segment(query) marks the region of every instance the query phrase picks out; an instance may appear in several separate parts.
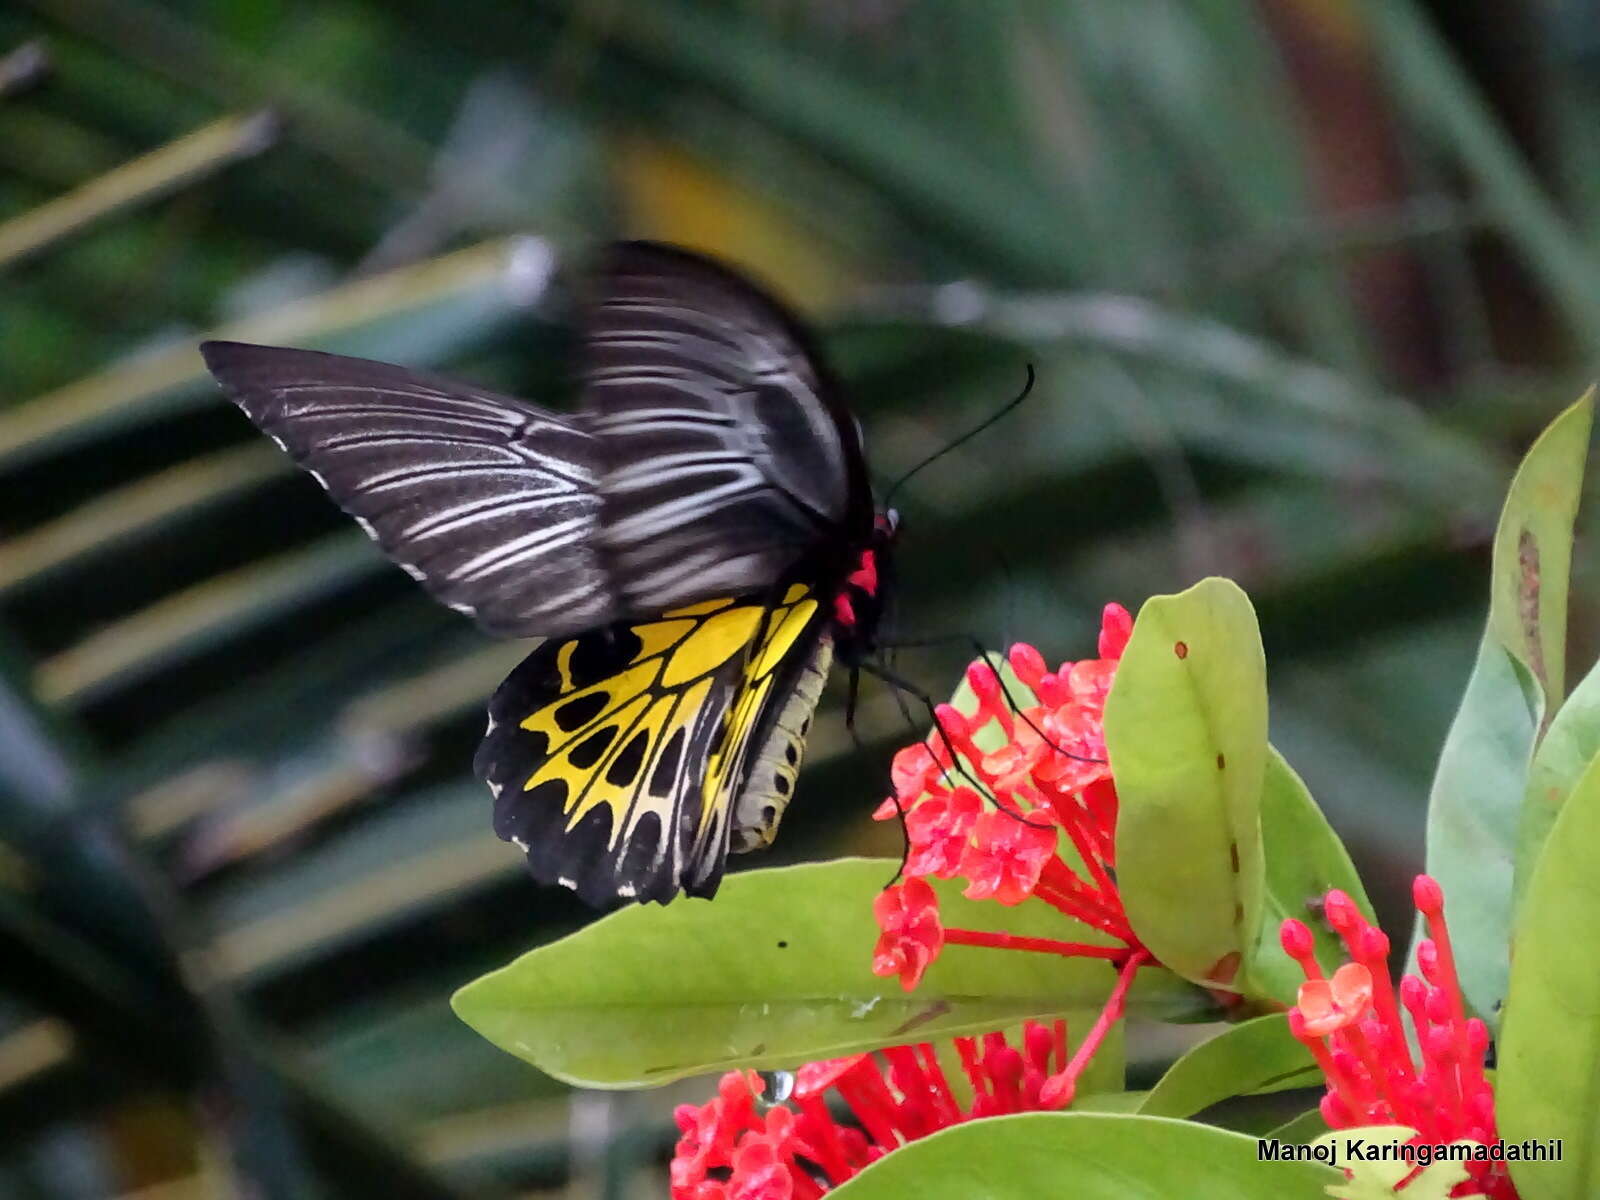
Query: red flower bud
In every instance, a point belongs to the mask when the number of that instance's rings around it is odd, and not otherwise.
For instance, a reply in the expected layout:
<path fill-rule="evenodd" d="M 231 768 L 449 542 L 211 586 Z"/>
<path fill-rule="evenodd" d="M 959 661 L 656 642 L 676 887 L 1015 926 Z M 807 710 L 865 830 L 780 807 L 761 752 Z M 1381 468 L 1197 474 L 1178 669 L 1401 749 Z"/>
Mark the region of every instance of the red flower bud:
<path fill-rule="evenodd" d="M 935 718 L 938 728 L 932 736 L 939 739 L 941 734 L 956 744 L 956 748 L 960 749 L 962 743 L 970 739 L 971 734 L 969 721 L 959 710 L 948 704 L 941 704 L 935 707 Z"/>
<path fill-rule="evenodd" d="M 1037 649 L 1025 643 L 1016 643 L 1010 647 L 1007 658 L 1018 679 L 1037 694 L 1037 685 L 1040 678 L 1046 673 L 1047 667 L 1044 658 Z"/>
<path fill-rule="evenodd" d="M 1280 928 L 1280 942 L 1286 955 L 1297 962 L 1305 959 L 1314 953 L 1314 939 L 1310 929 L 1302 922 L 1293 918 L 1284 920 Z"/>
<path fill-rule="evenodd" d="M 1436 915 L 1443 910 L 1443 899 L 1442 890 L 1437 882 L 1431 877 L 1424 874 L 1416 877 L 1413 883 L 1413 895 L 1414 903 L 1419 912 L 1426 916 Z"/>
<path fill-rule="evenodd" d="M 1351 898 L 1341 890 L 1333 889 L 1326 895 L 1324 902 L 1324 914 L 1330 925 L 1343 936 L 1353 930 L 1362 919 L 1361 914 Z"/>
<path fill-rule="evenodd" d="M 1103 610 L 1098 646 L 1099 656 L 1103 659 L 1115 660 L 1120 658 L 1133 631 L 1134 621 L 1130 613 L 1118 603 L 1108 603 Z"/>
<path fill-rule="evenodd" d="M 966 679 L 982 706 L 988 706 L 1000 696 L 1000 682 L 991 665 L 986 661 L 973 661 L 967 668 L 965 674 Z"/>

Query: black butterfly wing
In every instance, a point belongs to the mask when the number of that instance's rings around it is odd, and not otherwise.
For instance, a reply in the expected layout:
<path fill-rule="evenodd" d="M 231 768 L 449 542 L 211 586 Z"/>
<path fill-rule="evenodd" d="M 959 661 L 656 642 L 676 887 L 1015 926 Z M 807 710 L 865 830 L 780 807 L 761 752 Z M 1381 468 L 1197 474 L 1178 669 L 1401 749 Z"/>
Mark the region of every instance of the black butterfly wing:
<path fill-rule="evenodd" d="M 555 635 L 592 627 L 616 616 L 618 602 L 600 558 L 596 441 L 577 421 L 517 399 L 388 364 L 309 351 L 212 341 L 200 347 L 208 367 L 235 403 L 319 482 L 397 562 L 444 603 L 473 617 L 489 631 L 507 636 Z"/>
<path fill-rule="evenodd" d="M 768 586 L 806 555 L 863 542 L 871 527 L 872 505 L 857 430 L 803 328 L 780 304 L 725 268 L 694 254 L 651 243 L 633 242 L 614 246 L 600 273 L 585 332 L 584 410 L 599 444 L 604 542 L 625 607 L 634 612 L 657 611 L 713 595 L 749 593 Z"/>
<path fill-rule="evenodd" d="M 776 605 L 761 599 L 713 599 L 636 622 L 622 622 L 572 638 L 545 641 L 506 679 L 491 702 L 488 730 L 474 763 L 495 797 L 495 832 L 522 848 L 537 879 L 571 888 L 597 907 L 618 899 L 668 901 L 681 891 L 708 897 L 717 890 L 730 841 L 740 850 L 768 843 L 791 793 L 805 728 L 820 689 L 828 644 L 822 609 L 810 588 L 795 584 Z"/>

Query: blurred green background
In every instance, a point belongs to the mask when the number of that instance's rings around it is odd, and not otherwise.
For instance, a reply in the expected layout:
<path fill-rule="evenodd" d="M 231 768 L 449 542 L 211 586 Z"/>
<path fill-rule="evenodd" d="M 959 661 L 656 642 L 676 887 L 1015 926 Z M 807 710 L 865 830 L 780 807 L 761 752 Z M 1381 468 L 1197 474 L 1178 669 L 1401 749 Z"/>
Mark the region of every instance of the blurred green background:
<path fill-rule="evenodd" d="M 27 1197 L 664 1195 L 671 1106 L 705 1086 L 639 1095 L 573 1094 L 477 1040 L 445 1005 L 460 982 L 588 919 L 569 897 L 537 890 L 489 828 L 487 795 L 468 772 L 485 698 L 520 654 L 431 603 L 202 379 L 195 343 L 207 335 L 321 348 L 438 368 L 554 404 L 568 404 L 565 274 L 606 237 L 647 234 L 714 250 L 770 280 L 819 322 L 861 414 L 876 472 L 888 479 L 1005 403 L 1033 362 L 1040 384 L 1024 408 L 917 478 L 903 496 L 904 636 L 970 633 L 993 644 L 1024 637 L 1055 658 L 1088 656 L 1099 609 L 1221 572 L 1241 580 L 1259 607 L 1270 662 L 1273 738 L 1313 785 L 1384 906 L 1419 860 L 1425 783 L 1482 626 L 1488 534 L 1515 453 L 1589 381 L 1600 342 L 1600 17 L 1586 0 L 1018 0 L 391 0 L 12 0 L 0 23 L 0 1195 Z M 868 815 L 884 791 L 888 751 L 910 736 L 886 697 L 871 692 L 854 750 L 831 697 L 772 863 L 899 847 Z M 1580 546 L 1573 606 L 1577 657 L 1593 659 L 1600 577 Z M 953 687 L 960 656 L 915 650 L 898 665 L 935 694 Z"/>

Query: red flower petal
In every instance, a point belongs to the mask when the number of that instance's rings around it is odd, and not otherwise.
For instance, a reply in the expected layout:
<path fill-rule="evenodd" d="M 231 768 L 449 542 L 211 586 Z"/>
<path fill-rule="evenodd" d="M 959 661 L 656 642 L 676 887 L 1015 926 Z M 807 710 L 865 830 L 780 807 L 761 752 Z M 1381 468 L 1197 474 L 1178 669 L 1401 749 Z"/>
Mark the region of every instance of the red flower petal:
<path fill-rule="evenodd" d="M 1005 812 L 993 811 L 982 814 L 974 826 L 973 839 L 963 856 L 960 873 L 970 881 L 964 895 L 973 899 L 993 898 L 1003 904 L 1014 905 L 1031 895 L 1046 864 L 1056 851 L 1057 833 L 1054 824 L 1045 824 L 1037 818 L 1023 820 Z"/>
<path fill-rule="evenodd" d="M 794 1181 L 785 1158 L 771 1141 L 763 1137 L 749 1136 L 744 1139 L 736 1156 L 733 1172 L 728 1182 L 729 1200 L 790 1200 L 794 1192 Z"/>
<path fill-rule="evenodd" d="M 906 828 L 910 843 L 910 852 L 905 870 L 908 876 L 930 876 L 947 878 L 956 874 L 971 831 L 981 812 L 982 802 L 977 793 L 968 787 L 958 787 L 948 795 L 928 798 L 907 813 Z"/>
<path fill-rule="evenodd" d="M 943 946 L 944 934 L 937 906 L 937 897 L 930 885 L 920 878 L 909 878 L 903 883 L 880 892 L 874 902 L 874 913 L 882 933 L 876 944 L 872 965 L 873 973 L 882 976 L 898 975 L 905 991 L 914 989 Z"/>
<path fill-rule="evenodd" d="M 930 747 L 924 742 L 919 741 L 903 748 L 896 753 L 892 761 L 890 774 L 895 794 L 904 800 L 913 800 L 933 786 L 940 773 L 940 768 Z"/>

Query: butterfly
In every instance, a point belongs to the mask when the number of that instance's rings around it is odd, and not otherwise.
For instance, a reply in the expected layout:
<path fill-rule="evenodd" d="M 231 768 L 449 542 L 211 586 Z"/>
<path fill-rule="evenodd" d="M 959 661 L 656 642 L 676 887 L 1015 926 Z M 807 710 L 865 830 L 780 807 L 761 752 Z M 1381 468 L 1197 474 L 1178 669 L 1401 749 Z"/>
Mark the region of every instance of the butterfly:
<path fill-rule="evenodd" d="M 568 413 L 399 366 L 316 352 L 211 340 L 200 351 L 225 393 L 325 489 L 396 562 L 440 600 L 498 636 L 543 639 L 495 692 L 474 768 L 494 795 L 494 831 L 522 849 L 537 880 L 566 886 L 592 905 L 714 895 L 728 854 L 770 845 L 791 796 L 811 718 L 833 659 L 855 668 L 871 656 L 886 601 L 897 517 L 875 507 L 858 425 L 803 323 L 766 291 L 714 260 L 660 243 L 615 243 L 594 271 L 581 325 L 579 410 Z"/>

